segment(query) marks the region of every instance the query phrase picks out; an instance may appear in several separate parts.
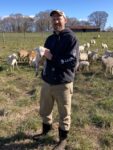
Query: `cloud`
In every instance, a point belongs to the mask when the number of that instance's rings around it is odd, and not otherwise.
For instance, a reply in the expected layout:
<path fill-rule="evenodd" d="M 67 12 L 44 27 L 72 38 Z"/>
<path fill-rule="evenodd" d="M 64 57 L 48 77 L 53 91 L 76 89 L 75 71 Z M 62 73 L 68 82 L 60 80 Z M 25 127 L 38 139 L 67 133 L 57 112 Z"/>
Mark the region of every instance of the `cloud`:
<path fill-rule="evenodd" d="M 84 18 L 86 19 L 77 19 L 80 21 L 88 21 L 88 19 Z"/>

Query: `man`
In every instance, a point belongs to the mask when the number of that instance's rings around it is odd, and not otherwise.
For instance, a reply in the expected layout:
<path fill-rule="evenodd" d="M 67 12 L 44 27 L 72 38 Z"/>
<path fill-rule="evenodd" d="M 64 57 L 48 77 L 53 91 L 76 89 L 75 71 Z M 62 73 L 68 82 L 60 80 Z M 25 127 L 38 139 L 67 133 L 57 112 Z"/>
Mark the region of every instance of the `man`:
<path fill-rule="evenodd" d="M 42 118 L 42 133 L 34 136 L 33 139 L 37 140 L 41 137 L 45 136 L 51 130 L 52 124 L 52 112 L 54 104 L 55 100 L 56 101 L 58 109 L 59 115 L 59 142 L 54 148 L 54 150 L 63 150 L 65 147 L 67 142 L 67 138 L 70 127 L 71 121 L 71 100 L 73 92 L 73 84 L 75 73 L 79 58 L 78 41 L 76 38 L 74 33 L 70 30 L 65 28 L 65 24 L 67 23 L 67 20 L 65 15 L 64 12 L 57 10 L 53 10 L 50 14 L 51 19 L 53 28 L 54 29 L 54 33 L 48 37 L 44 45 L 47 49 L 45 52 L 46 61 L 44 67 L 42 74 L 42 78 L 44 82 L 41 90 L 40 105 L 40 114 Z"/>

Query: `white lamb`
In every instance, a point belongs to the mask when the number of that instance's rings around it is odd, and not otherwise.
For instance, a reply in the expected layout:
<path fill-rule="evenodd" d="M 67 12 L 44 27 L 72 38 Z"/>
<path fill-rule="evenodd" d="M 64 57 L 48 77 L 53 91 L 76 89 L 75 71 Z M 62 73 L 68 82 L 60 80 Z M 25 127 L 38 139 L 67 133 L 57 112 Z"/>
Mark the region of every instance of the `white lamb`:
<path fill-rule="evenodd" d="M 85 48 L 89 48 L 88 49 L 90 48 L 90 43 L 88 41 L 85 45 L 84 43 Z"/>
<path fill-rule="evenodd" d="M 18 70 L 18 66 L 17 59 L 18 59 L 17 54 L 14 53 L 12 54 L 7 57 L 7 62 L 9 66 L 10 64 L 10 70 L 13 71 L 15 67 L 16 66 Z"/>
<path fill-rule="evenodd" d="M 80 45 L 79 47 L 79 51 L 82 52 L 84 52 L 85 48 L 85 46 L 84 45 Z"/>
<path fill-rule="evenodd" d="M 84 52 L 83 52 L 81 53 L 80 54 L 80 61 L 84 61 L 88 60 L 88 53 Z"/>
<path fill-rule="evenodd" d="M 108 49 L 108 47 L 106 43 L 102 43 L 102 48 L 104 49 Z"/>
<path fill-rule="evenodd" d="M 106 72 L 107 74 L 108 72 L 113 75 L 113 57 L 106 57 L 104 54 L 102 57 L 102 63 L 104 68 L 105 66 L 105 74 L 106 76 Z"/>
<path fill-rule="evenodd" d="M 37 53 L 36 58 L 33 60 L 35 64 L 36 77 L 38 74 L 39 65 L 43 64 L 45 59 L 44 55 L 45 51 L 46 50 L 48 49 L 42 46 L 37 47 L 39 48 L 35 48 L 35 49 Z"/>
<path fill-rule="evenodd" d="M 93 39 L 91 39 L 90 42 L 92 44 L 96 44 L 96 41 Z"/>

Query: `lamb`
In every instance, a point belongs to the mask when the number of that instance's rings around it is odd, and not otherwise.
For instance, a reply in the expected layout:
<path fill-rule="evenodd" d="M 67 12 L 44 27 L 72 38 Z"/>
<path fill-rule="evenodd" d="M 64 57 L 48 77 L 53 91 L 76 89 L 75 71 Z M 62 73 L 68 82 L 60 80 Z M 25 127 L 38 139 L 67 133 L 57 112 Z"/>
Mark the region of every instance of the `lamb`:
<path fill-rule="evenodd" d="M 98 34 L 98 35 L 93 37 L 93 39 L 97 39 L 100 38 L 100 34 Z"/>
<path fill-rule="evenodd" d="M 90 48 L 90 43 L 88 41 L 85 45 L 84 43 L 85 48 Z"/>
<path fill-rule="evenodd" d="M 104 54 L 107 58 L 108 56 L 113 57 L 113 51 L 107 50 L 105 50 Z"/>
<path fill-rule="evenodd" d="M 113 74 L 113 57 L 106 57 L 104 54 L 102 57 L 102 64 L 105 69 L 105 74 L 109 72 L 112 76 Z"/>
<path fill-rule="evenodd" d="M 79 51 L 82 52 L 84 52 L 85 48 L 85 46 L 84 45 L 80 45 L 79 47 Z"/>
<path fill-rule="evenodd" d="M 80 52 L 80 59 L 81 61 L 85 61 L 88 60 L 88 54 L 86 52 L 82 52 L 81 54 Z"/>
<path fill-rule="evenodd" d="M 35 60 L 37 55 L 37 52 L 35 50 L 31 50 L 33 51 L 30 51 L 28 55 L 29 63 L 30 67 L 32 64 L 35 64 Z"/>
<path fill-rule="evenodd" d="M 96 41 L 93 39 L 91 39 L 90 42 L 92 44 L 96 44 Z"/>
<path fill-rule="evenodd" d="M 84 70 L 89 71 L 89 67 L 90 65 L 89 61 L 80 61 L 79 64 L 79 69 L 80 71 Z"/>
<path fill-rule="evenodd" d="M 93 61 L 97 60 L 99 57 L 97 51 L 96 53 L 97 49 L 96 51 L 88 51 L 88 59 L 90 62 Z"/>
<path fill-rule="evenodd" d="M 100 34 L 99 35 L 98 33 L 97 38 L 100 38 Z"/>
<path fill-rule="evenodd" d="M 102 43 L 102 48 L 104 49 L 108 49 L 108 47 L 106 43 Z"/>
<path fill-rule="evenodd" d="M 17 69 L 18 69 L 18 65 L 17 60 L 18 59 L 17 54 L 14 53 L 10 55 L 7 57 L 7 62 L 10 66 L 11 73 L 14 69 L 16 65 Z"/>
<path fill-rule="evenodd" d="M 35 65 L 36 77 L 38 75 L 38 71 L 39 65 L 42 65 L 44 63 L 45 59 L 44 55 L 45 51 L 46 50 L 50 50 L 42 46 L 37 47 L 39 48 L 35 48 L 35 49 L 37 53 L 36 58 L 34 60 Z"/>

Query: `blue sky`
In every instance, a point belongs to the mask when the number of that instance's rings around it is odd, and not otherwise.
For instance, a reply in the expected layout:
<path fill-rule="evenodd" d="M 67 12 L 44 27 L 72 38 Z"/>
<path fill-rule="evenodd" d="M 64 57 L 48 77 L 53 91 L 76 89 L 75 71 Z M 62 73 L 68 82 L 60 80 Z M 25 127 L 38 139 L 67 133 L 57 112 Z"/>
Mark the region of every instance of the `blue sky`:
<path fill-rule="evenodd" d="M 43 11 L 57 9 L 63 10 L 65 12 L 66 16 L 72 17 L 76 17 L 77 19 L 81 19 L 86 20 L 87 18 L 92 12 L 97 11 L 104 11 L 108 13 L 108 18 L 106 26 L 112 26 L 113 28 L 113 0 L 2 0 L 0 3 L 0 17 L 7 16 L 11 14 L 20 13 L 24 15 L 34 15 L 40 12 L 41 11 Z"/>

